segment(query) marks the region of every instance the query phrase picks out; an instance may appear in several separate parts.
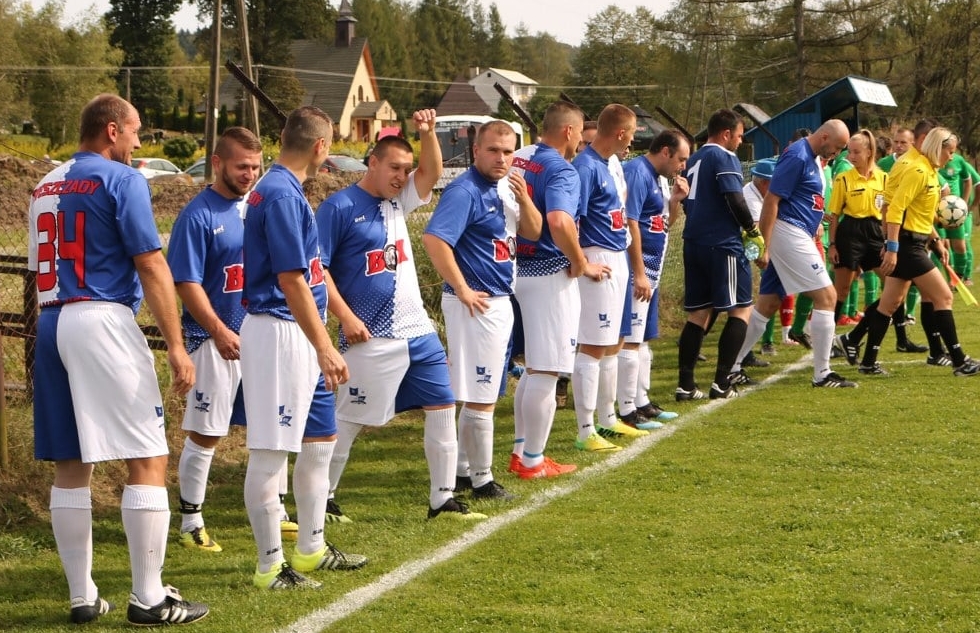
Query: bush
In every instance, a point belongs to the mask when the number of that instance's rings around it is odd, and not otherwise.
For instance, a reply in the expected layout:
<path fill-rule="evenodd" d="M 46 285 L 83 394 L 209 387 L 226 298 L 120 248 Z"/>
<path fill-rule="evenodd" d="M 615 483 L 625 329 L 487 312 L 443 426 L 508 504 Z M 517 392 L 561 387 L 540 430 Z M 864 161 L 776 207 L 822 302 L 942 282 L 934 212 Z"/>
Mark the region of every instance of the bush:
<path fill-rule="evenodd" d="M 163 148 L 166 156 L 182 167 L 186 167 L 190 160 L 194 155 L 198 148 L 195 140 L 188 136 L 179 136 L 165 141 Z"/>

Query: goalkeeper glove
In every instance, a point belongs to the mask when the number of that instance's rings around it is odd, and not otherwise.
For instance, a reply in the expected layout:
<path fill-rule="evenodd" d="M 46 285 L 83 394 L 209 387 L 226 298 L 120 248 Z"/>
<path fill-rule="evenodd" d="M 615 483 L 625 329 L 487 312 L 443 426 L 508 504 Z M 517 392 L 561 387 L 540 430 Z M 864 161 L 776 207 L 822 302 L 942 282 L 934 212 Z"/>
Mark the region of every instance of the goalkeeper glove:
<path fill-rule="evenodd" d="M 743 230 L 742 235 L 743 246 L 748 259 L 753 261 L 759 258 L 765 251 L 765 242 L 757 226 L 747 230 Z"/>

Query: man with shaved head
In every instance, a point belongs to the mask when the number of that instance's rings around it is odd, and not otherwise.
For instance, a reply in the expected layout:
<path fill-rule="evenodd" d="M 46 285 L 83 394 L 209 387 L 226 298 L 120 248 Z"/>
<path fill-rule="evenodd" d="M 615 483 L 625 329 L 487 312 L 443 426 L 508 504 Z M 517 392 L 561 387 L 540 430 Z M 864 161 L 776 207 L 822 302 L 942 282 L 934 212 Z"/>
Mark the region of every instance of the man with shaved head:
<path fill-rule="evenodd" d="M 813 133 L 793 143 L 778 159 L 763 205 L 759 228 L 768 247 L 759 258 L 760 265 L 766 266 L 761 279 L 759 297 L 751 315 L 744 343 L 738 358 L 743 358 L 761 336 L 769 319 L 779 308 L 783 295 L 801 293 L 811 298 L 814 304 L 811 320 L 814 371 L 812 383 L 814 387 L 838 388 L 857 387 L 856 383 L 846 380 L 830 369 L 830 357 L 835 327 L 834 314 L 836 292 L 813 238 L 824 216 L 824 196 L 823 163 L 834 158 L 846 147 L 850 135 L 847 125 L 839 119 L 829 119 Z M 736 363 L 732 383 L 743 384 L 749 380 Z"/>

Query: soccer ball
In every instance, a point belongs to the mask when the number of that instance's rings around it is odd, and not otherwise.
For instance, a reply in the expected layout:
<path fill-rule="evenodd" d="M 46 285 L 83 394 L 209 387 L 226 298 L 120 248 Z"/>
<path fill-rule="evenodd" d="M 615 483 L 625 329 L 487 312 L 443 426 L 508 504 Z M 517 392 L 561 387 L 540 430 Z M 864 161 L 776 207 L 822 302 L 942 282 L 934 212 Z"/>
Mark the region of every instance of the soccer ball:
<path fill-rule="evenodd" d="M 965 223 L 968 213 L 968 207 L 966 202 L 961 198 L 955 195 L 947 195 L 941 199 L 936 212 L 936 216 L 939 223 L 943 228 L 950 229 L 958 228 Z"/>

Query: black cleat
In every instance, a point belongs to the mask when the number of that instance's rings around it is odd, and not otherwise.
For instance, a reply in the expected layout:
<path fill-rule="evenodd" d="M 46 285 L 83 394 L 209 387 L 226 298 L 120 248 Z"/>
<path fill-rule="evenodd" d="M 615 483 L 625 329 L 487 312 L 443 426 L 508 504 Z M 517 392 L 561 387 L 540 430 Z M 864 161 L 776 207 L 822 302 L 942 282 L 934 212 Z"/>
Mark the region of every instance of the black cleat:
<path fill-rule="evenodd" d="M 170 585 L 164 588 L 168 594 L 161 603 L 154 606 L 148 606 L 141 603 L 135 594 L 130 594 L 127 616 L 128 623 L 139 626 L 150 626 L 184 624 L 190 623 L 201 619 L 208 615 L 209 609 L 205 604 L 186 601 L 182 599 L 178 591 Z"/>
<path fill-rule="evenodd" d="M 727 389 L 723 390 L 715 383 L 712 383 L 709 393 L 709 399 L 728 399 L 738 397 L 739 393 L 735 388 L 734 384 L 730 384 Z"/>
<path fill-rule="evenodd" d="M 959 366 L 954 368 L 953 372 L 954 376 L 967 376 L 976 375 L 980 370 L 980 364 L 968 357 L 964 360 L 964 363 Z"/>
<path fill-rule="evenodd" d="M 439 508 L 434 509 L 429 507 L 427 519 L 433 519 L 440 516 L 451 519 L 461 521 L 480 520 L 488 518 L 485 514 L 471 512 L 466 504 L 454 498 L 450 498 Z"/>
<path fill-rule="evenodd" d="M 492 499 L 506 501 L 516 500 L 516 496 L 508 492 L 502 485 L 492 479 L 491 481 L 479 487 L 472 488 L 472 499 Z"/>
<path fill-rule="evenodd" d="M 809 334 L 805 332 L 797 333 L 792 330 L 790 330 L 788 334 L 789 339 L 802 345 L 807 349 L 810 350 L 812 349 L 812 340 Z"/>
<path fill-rule="evenodd" d="M 847 334 L 837 335 L 833 340 L 833 348 L 839 351 L 851 366 L 857 364 L 862 344 L 860 343 L 856 345 L 850 344 Z"/>
<path fill-rule="evenodd" d="M 333 498 L 329 498 L 327 502 L 325 517 L 325 523 L 351 523 L 354 521 L 343 513 L 339 506 Z"/>
<path fill-rule="evenodd" d="M 926 353 L 930 349 L 926 346 L 917 344 L 909 340 L 907 340 L 904 345 L 900 343 L 896 345 L 896 351 L 903 353 Z"/>
<path fill-rule="evenodd" d="M 731 385 L 736 386 L 747 386 L 756 385 L 757 381 L 753 380 L 742 368 L 739 371 L 729 374 L 728 379 Z"/>
<path fill-rule="evenodd" d="M 948 354 L 943 354 L 936 357 L 931 356 L 927 357 L 926 361 L 928 365 L 939 366 L 952 366 L 952 361 Z"/>
<path fill-rule="evenodd" d="M 704 399 L 708 396 L 695 386 L 692 390 L 686 390 L 681 387 L 677 387 L 675 391 L 675 400 L 679 402 L 682 401 L 699 400 Z"/>
<path fill-rule="evenodd" d="M 750 351 L 745 357 L 741 363 L 741 367 L 753 367 L 762 368 L 767 367 L 771 364 L 767 361 L 757 358 L 754 353 Z"/>
<path fill-rule="evenodd" d="M 865 375 L 870 375 L 887 376 L 888 372 L 881 367 L 880 363 L 876 362 L 872 366 L 867 366 L 862 364 L 858 368 L 859 373 Z"/>
<path fill-rule="evenodd" d="M 85 601 L 82 597 L 72 599 L 69 620 L 70 623 L 77 624 L 82 624 L 91 622 L 111 611 L 115 609 L 115 605 L 98 596 L 91 602 Z"/>
<path fill-rule="evenodd" d="M 813 387 L 830 388 L 854 388 L 858 386 L 857 383 L 845 379 L 835 372 L 830 372 L 820 381 L 812 381 Z"/>

